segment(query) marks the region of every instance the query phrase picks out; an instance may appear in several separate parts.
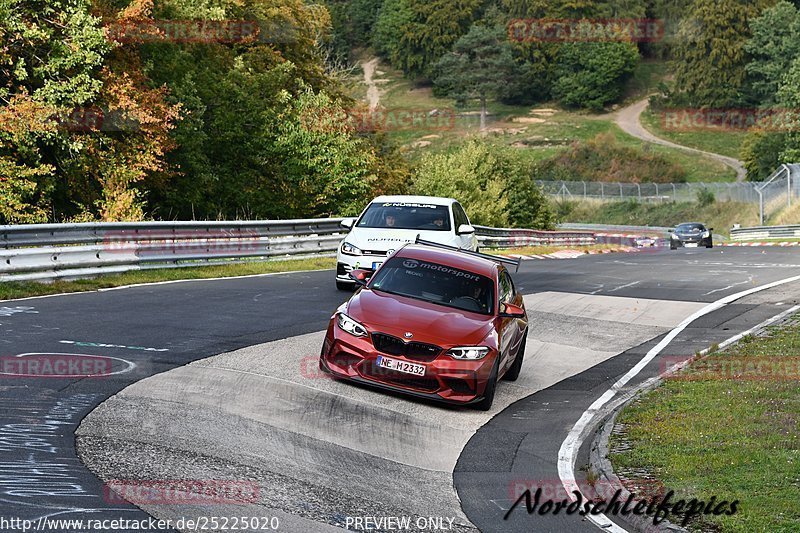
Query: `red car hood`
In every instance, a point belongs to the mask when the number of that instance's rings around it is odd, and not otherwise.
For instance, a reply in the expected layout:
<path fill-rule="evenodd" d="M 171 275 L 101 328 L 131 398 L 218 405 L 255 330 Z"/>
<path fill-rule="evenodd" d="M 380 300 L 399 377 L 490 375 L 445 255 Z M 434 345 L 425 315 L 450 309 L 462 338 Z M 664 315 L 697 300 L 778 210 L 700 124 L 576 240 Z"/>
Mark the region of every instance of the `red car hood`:
<path fill-rule="evenodd" d="M 454 309 L 406 297 L 363 289 L 348 302 L 346 313 L 352 318 L 362 323 L 371 331 L 378 331 L 402 338 L 407 331 L 413 333 L 413 341 L 430 343 L 442 346 L 453 345 L 471 345 L 480 344 L 492 330 L 494 317 Z"/>

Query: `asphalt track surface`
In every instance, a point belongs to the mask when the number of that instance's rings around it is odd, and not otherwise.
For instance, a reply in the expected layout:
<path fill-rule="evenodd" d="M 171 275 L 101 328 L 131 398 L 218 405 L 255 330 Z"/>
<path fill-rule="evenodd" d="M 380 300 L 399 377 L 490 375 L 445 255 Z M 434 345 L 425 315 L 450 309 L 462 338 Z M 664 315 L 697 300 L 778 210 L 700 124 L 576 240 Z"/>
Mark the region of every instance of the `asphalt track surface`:
<path fill-rule="evenodd" d="M 332 311 L 348 296 L 334 289 L 330 270 L 238 279 L 161 284 L 98 292 L 0 302 L 0 357 L 33 353 L 102 355 L 118 358 L 117 375 L 88 379 L 40 379 L 0 376 L 0 516 L 33 519 L 43 517 L 143 519 L 149 516 L 136 507 L 104 497 L 103 483 L 76 456 L 75 433 L 82 419 L 105 400 L 145 378 L 183 367 L 191 362 L 263 344 L 313 334 L 324 329 Z M 464 516 L 481 531 L 596 531 L 596 527 L 575 517 L 529 515 L 518 508 L 508 521 L 502 518 L 519 483 L 535 484 L 557 479 L 556 460 L 560 443 L 586 407 L 641 358 L 669 327 L 667 323 L 636 326 L 655 335 L 644 341 L 632 334 L 626 349 L 617 356 L 610 345 L 594 365 L 511 402 L 486 423 L 472 431 L 453 468 L 452 483 L 462 506 L 452 514 Z M 546 292 L 565 300 L 565 294 L 684 303 L 712 302 L 724 296 L 800 273 L 800 256 L 795 250 L 779 248 L 719 248 L 589 256 L 571 260 L 525 262 L 515 278 L 518 288 L 532 299 Z M 796 284 L 742 300 L 697 321 L 672 343 L 664 355 L 687 355 L 759 323 L 798 302 Z M 326 524 L 342 525 L 341 518 L 284 508 L 282 531 L 308 530 L 311 522 L 328 531 Z M 427 498 L 422 489 L 395 497 L 408 500 Z M 610 340 L 597 336 L 579 341 L 589 348 Z M 415 404 L 402 397 L 388 395 L 392 404 Z M 332 504 L 322 495 L 316 494 L 318 509 Z M 640 379 L 658 372 L 658 358 Z M 530 373 L 536 370 L 535 357 L 525 364 Z M 544 346 L 552 332 L 541 331 Z M 573 335 L 580 334 L 581 323 L 574 323 Z M 113 479 L 119 472 L 100 472 Z"/>

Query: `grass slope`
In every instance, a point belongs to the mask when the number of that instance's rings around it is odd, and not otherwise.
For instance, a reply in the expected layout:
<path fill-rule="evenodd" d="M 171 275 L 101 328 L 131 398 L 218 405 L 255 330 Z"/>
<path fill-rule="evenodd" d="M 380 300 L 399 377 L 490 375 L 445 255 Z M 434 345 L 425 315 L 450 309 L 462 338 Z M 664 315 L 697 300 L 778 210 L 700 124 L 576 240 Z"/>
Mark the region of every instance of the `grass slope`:
<path fill-rule="evenodd" d="M 662 113 L 646 110 L 641 117 L 642 124 L 654 134 L 660 137 L 682 145 L 739 159 L 742 144 L 747 135 L 747 131 L 739 130 L 689 130 L 685 131 L 665 128 Z"/>
<path fill-rule="evenodd" d="M 697 498 L 703 500 L 716 496 L 718 501 L 740 500 L 739 511 L 731 516 L 705 517 L 703 530 L 727 532 L 800 532 L 800 386 L 797 358 L 800 351 L 800 323 L 796 320 L 791 324 L 771 329 L 767 338 L 748 338 L 733 348 L 693 363 L 678 379 L 672 379 L 623 410 L 617 421 L 626 428 L 626 434 L 612 436 L 612 449 L 620 439 L 632 447 L 626 452 L 612 454 L 611 459 L 618 472 L 646 472 L 654 474 L 665 488 L 675 490 L 678 496 L 672 500 Z M 794 371 L 783 371 L 785 379 L 736 379 L 733 372 L 719 369 L 733 368 L 732 362 L 741 363 L 742 368 L 754 368 L 755 363 L 767 361 L 780 363 L 782 359 L 785 365 L 771 368 L 794 368 Z M 793 367 L 789 366 L 788 358 L 794 358 Z"/>
<path fill-rule="evenodd" d="M 514 106 L 490 101 L 489 108 L 489 130 L 485 140 L 491 144 L 516 147 L 524 160 L 536 162 L 554 155 L 573 142 L 589 140 L 602 133 L 612 133 L 620 144 L 665 155 L 685 168 L 688 182 L 735 181 L 735 172 L 727 166 L 707 157 L 661 146 L 654 146 L 627 135 L 616 126 L 611 115 L 592 115 L 584 112 L 564 110 L 553 104 L 542 103 L 535 106 Z M 386 131 L 391 141 L 402 147 L 407 158 L 413 162 L 419 159 L 423 154 L 454 150 L 469 137 L 480 135 L 478 108 L 474 103 L 466 108 L 457 108 L 454 100 L 434 97 L 431 87 L 418 87 L 381 61 L 373 78 L 380 92 L 380 103 L 386 114 Z M 636 73 L 626 96 L 638 97 L 649 92 L 659 79 L 663 65 L 656 63 L 646 63 Z M 391 120 L 409 111 L 423 116 L 434 110 L 457 114 L 454 121 L 428 121 L 405 127 Z M 349 83 L 350 93 L 354 98 L 364 100 L 366 92 L 361 69 L 355 69 Z"/>
<path fill-rule="evenodd" d="M 586 201 L 557 202 L 560 222 L 611 224 L 626 225 L 645 225 L 670 227 L 682 222 L 691 221 L 702 222 L 714 228 L 715 233 L 727 235 L 733 224 L 738 223 L 744 227 L 758 224 L 758 209 L 757 205 L 732 202 L 716 202 L 705 207 L 693 202 L 664 203 L 612 202 Z"/>

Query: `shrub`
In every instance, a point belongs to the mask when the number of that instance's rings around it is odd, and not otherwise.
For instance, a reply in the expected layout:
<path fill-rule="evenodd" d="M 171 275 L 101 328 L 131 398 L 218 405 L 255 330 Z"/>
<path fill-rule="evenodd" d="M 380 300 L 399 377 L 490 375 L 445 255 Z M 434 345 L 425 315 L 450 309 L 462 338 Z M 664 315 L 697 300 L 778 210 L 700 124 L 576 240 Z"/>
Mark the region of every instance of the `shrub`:
<path fill-rule="evenodd" d="M 666 183 L 686 181 L 686 173 L 682 167 L 657 154 L 646 153 L 642 150 L 619 145 L 614 134 L 607 133 L 599 135 L 590 141 L 574 143 L 571 148 L 539 163 L 535 170 L 535 178 L 543 180 L 572 180 L 637 183 Z"/>
<path fill-rule="evenodd" d="M 639 58 L 637 47 L 630 43 L 608 42 L 602 43 L 586 42 L 565 44 L 559 51 L 555 83 L 553 87 L 553 94 L 563 105 L 571 107 L 583 107 L 598 111 L 621 96 L 626 81 L 633 73 Z"/>
<path fill-rule="evenodd" d="M 413 180 L 413 188 L 417 194 L 451 197 L 458 199 L 464 206 L 473 223 L 500 227 L 514 225 L 519 227 L 548 228 L 552 226 L 554 217 L 546 198 L 532 180 L 530 170 L 511 149 L 499 149 L 479 140 L 472 140 L 450 153 L 427 155 L 421 160 Z"/>
<path fill-rule="evenodd" d="M 701 188 L 703 189 L 698 190 L 696 196 L 697 202 L 700 206 L 704 207 L 713 204 L 716 200 L 715 196 L 713 192 L 706 188 Z"/>

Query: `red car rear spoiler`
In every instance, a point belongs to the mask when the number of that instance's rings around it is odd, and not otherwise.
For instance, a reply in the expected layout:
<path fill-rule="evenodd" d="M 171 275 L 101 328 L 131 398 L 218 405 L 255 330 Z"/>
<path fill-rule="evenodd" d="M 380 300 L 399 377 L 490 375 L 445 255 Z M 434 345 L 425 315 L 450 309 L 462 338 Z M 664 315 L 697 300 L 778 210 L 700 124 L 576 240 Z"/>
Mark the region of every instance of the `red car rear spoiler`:
<path fill-rule="evenodd" d="M 514 266 L 515 268 L 514 272 L 518 272 L 521 258 L 515 260 L 510 258 L 482 253 L 469 250 L 453 246 L 438 243 L 421 239 L 419 234 L 418 234 L 413 244 L 421 244 L 460 252 L 469 255 L 484 258 L 495 262 Z"/>

